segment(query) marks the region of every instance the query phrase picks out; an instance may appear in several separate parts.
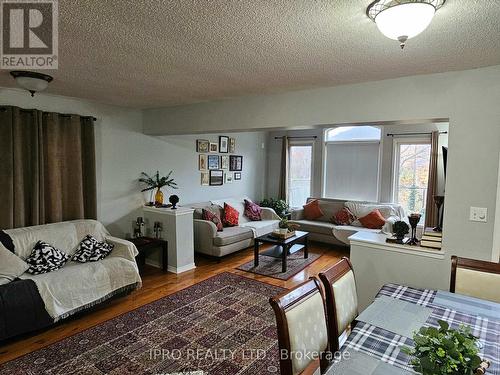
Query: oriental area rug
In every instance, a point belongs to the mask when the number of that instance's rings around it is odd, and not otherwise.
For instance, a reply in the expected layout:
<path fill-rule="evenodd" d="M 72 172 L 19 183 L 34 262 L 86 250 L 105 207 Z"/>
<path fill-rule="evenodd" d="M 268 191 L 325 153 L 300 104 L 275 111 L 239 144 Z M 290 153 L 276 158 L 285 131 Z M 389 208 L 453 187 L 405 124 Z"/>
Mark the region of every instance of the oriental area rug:
<path fill-rule="evenodd" d="M 124 314 L 34 352 L 25 355 L 0 366 L 0 374 L 79 374 L 91 375 L 114 374 L 120 375 L 192 373 L 215 375 L 279 374 L 279 356 L 275 318 L 268 298 L 281 293 L 284 289 L 229 273 L 222 273 L 190 287 Z"/>

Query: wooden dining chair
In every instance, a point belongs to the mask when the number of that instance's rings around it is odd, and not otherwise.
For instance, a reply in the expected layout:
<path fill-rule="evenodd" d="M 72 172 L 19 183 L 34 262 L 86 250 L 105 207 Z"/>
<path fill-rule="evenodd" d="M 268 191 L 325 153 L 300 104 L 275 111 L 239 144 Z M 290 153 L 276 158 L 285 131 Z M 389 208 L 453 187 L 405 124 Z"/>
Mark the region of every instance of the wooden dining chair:
<path fill-rule="evenodd" d="M 330 342 L 330 348 L 334 353 L 340 349 L 339 337 L 349 326 L 353 327 L 355 323 L 355 319 L 358 315 L 358 306 L 356 286 L 352 265 L 347 257 L 343 257 L 340 261 L 328 269 L 319 273 L 319 276 L 325 290 Z"/>
<path fill-rule="evenodd" d="M 496 302 L 500 302 L 500 263 L 496 263 L 452 256 L 450 292 L 457 293 Z"/>
<path fill-rule="evenodd" d="M 328 331 L 323 291 L 320 281 L 316 278 L 312 278 L 290 290 L 270 299 L 270 303 L 275 313 L 278 331 L 278 340 L 280 352 L 280 375 L 315 374 L 324 373 L 328 366 L 328 360 L 324 354 L 328 352 Z M 320 359 L 313 358 L 313 354 L 317 355 Z"/>

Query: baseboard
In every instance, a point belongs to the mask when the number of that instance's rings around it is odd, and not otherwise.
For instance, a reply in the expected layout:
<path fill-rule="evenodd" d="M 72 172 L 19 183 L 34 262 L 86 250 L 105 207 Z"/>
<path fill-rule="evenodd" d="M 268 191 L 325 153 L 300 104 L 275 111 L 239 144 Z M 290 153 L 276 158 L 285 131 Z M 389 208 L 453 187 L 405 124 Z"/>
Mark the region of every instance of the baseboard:
<path fill-rule="evenodd" d="M 179 267 L 175 267 L 168 265 L 167 268 L 168 271 L 177 274 L 185 272 L 196 268 L 195 264 L 193 263 L 187 265 Z"/>

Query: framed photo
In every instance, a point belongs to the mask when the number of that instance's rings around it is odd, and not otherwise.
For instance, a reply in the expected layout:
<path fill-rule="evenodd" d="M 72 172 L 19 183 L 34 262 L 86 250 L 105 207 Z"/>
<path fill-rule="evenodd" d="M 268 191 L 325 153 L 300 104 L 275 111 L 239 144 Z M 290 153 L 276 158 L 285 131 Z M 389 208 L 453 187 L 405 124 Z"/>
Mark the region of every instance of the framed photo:
<path fill-rule="evenodd" d="M 207 140 L 202 140 L 200 139 L 196 141 L 196 151 L 200 153 L 208 153 L 209 151 L 209 146 L 210 142 Z"/>
<path fill-rule="evenodd" d="M 199 157 L 199 170 L 202 171 L 206 171 L 208 166 L 207 154 L 200 154 Z"/>
<path fill-rule="evenodd" d="M 219 152 L 222 153 L 228 153 L 229 145 L 229 137 L 225 136 L 219 136 Z"/>
<path fill-rule="evenodd" d="M 218 186 L 223 185 L 223 181 L 224 173 L 222 170 L 210 170 L 209 173 L 209 185 L 214 186 Z"/>
<path fill-rule="evenodd" d="M 234 175 L 234 180 L 241 180 L 241 173 L 239 172 L 235 172 Z"/>
<path fill-rule="evenodd" d="M 229 167 L 229 156 L 221 156 L 220 169 L 228 169 Z"/>
<path fill-rule="evenodd" d="M 229 166 L 229 170 L 232 171 L 242 171 L 242 156 L 230 155 Z"/>
<path fill-rule="evenodd" d="M 235 153 L 235 142 L 236 142 L 235 138 L 230 138 L 229 141 L 229 153 Z"/>
<path fill-rule="evenodd" d="M 217 153 L 218 151 L 218 145 L 219 144 L 215 143 L 210 142 L 209 145 L 209 152 L 213 153 Z"/>
<path fill-rule="evenodd" d="M 230 173 L 225 173 L 224 175 L 225 179 L 225 182 L 226 184 L 234 182 L 233 181 L 233 175 Z"/>
<path fill-rule="evenodd" d="M 219 156 L 217 155 L 208 155 L 208 169 L 210 170 L 219 169 Z"/>
<path fill-rule="evenodd" d="M 204 186 L 208 186 L 209 184 L 209 173 L 207 172 L 202 172 L 201 175 L 201 185 Z"/>

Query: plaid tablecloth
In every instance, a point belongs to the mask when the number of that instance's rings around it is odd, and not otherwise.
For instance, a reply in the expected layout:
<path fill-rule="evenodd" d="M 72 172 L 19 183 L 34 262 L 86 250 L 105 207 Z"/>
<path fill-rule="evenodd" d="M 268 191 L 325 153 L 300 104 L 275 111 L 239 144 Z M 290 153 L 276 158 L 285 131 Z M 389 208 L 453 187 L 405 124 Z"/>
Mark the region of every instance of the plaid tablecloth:
<path fill-rule="evenodd" d="M 488 360 L 492 363 L 486 374 L 500 375 L 500 321 L 476 315 L 469 314 L 432 304 L 437 292 L 433 290 L 417 289 L 395 284 L 386 284 L 379 292 L 376 298 L 383 295 L 428 307 L 433 310 L 425 325 L 439 327 L 437 320 L 443 320 L 449 323 L 451 328 L 457 328 L 461 323 L 470 326 L 474 335 L 478 337 L 481 345 L 480 358 Z M 356 350 L 375 357 L 394 366 L 413 372 L 409 364 L 410 358 L 399 350 L 403 346 L 414 346 L 411 338 L 405 337 L 373 325 L 359 321 L 340 350 Z M 465 297 L 463 303 L 467 303 Z"/>

